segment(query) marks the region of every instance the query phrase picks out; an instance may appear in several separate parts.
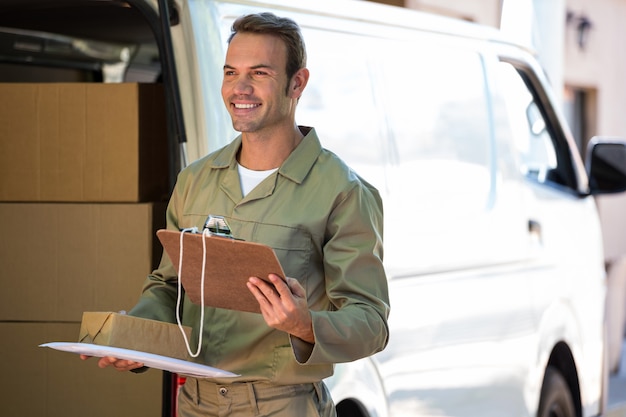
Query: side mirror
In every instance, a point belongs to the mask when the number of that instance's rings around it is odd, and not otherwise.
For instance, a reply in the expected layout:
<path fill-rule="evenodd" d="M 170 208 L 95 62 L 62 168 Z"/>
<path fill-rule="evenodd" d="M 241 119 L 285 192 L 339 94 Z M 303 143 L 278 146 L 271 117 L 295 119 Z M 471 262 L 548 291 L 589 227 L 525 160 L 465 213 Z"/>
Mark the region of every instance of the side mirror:
<path fill-rule="evenodd" d="M 626 142 L 620 139 L 600 137 L 593 137 L 590 141 L 587 148 L 586 163 L 586 167 L 589 178 L 590 195 L 609 193 L 615 193 L 626 191 Z"/>

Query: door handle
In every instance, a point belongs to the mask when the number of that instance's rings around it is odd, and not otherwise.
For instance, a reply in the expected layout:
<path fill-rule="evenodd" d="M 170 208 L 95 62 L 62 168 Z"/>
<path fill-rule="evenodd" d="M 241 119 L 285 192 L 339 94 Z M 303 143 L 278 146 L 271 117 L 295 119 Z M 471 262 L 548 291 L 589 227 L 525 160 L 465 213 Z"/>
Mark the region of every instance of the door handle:
<path fill-rule="evenodd" d="M 540 243 L 542 242 L 542 231 L 540 222 L 537 221 L 529 218 L 528 223 L 528 231 L 530 236 L 532 240 L 537 242 Z"/>

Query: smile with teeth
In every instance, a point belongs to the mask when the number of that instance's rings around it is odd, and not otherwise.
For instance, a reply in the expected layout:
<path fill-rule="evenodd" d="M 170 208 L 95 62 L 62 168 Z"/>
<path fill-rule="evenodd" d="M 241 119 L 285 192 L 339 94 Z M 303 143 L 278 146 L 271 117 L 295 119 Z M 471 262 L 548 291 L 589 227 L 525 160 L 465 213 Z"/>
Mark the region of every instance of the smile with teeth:
<path fill-rule="evenodd" d="M 235 108 L 240 109 L 250 109 L 258 106 L 258 104 L 241 104 L 235 103 L 234 106 Z"/>

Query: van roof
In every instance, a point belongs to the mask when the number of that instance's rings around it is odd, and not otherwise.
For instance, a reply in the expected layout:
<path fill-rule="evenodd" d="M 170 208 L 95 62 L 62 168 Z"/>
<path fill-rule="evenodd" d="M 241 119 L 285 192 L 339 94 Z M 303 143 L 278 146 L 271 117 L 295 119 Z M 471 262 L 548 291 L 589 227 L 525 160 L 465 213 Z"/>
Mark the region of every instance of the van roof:
<path fill-rule="evenodd" d="M 121 34 L 127 41 L 129 35 L 141 43 L 153 36 L 140 15 L 133 8 L 125 7 L 123 1 L 107 1 L 63 0 L 52 2 L 48 0 L 0 0 L 0 26 L 26 29 L 45 32 L 62 33 L 68 36 L 115 42 Z M 316 14 L 320 16 L 333 17 L 409 29 L 414 29 L 506 43 L 515 43 L 508 39 L 496 28 L 410 9 L 362 0 L 300 0 L 296 2 L 289 0 L 272 0 L 270 4 L 272 9 Z M 260 8 L 268 8 L 268 0 L 239 0 L 231 2 L 243 6 L 248 5 Z M 115 21 L 115 30 L 111 30 L 111 21 Z M 230 3 L 222 0 L 217 3 Z"/>
<path fill-rule="evenodd" d="M 366 22 L 398 28 L 414 29 L 463 37 L 511 44 L 523 47 L 503 34 L 498 28 L 463 20 L 411 9 L 363 0 L 300 0 L 296 2 L 289 0 L 271 0 L 272 8 L 286 11 L 303 12 L 329 17 L 336 17 L 349 20 Z M 267 7 L 267 0 L 238 0 L 237 4 L 259 7 Z M 228 3 L 228 1 L 219 1 L 223 3 Z"/>

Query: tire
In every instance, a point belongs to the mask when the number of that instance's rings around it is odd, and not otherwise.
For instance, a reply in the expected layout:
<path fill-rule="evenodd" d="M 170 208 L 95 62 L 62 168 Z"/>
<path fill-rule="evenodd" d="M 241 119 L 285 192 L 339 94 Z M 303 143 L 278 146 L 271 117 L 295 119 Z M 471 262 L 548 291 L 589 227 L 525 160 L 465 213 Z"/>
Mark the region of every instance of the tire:
<path fill-rule="evenodd" d="M 537 417 L 577 417 L 575 408 L 571 393 L 563 376 L 556 368 L 549 366 L 546 370 L 542 387 Z"/>

